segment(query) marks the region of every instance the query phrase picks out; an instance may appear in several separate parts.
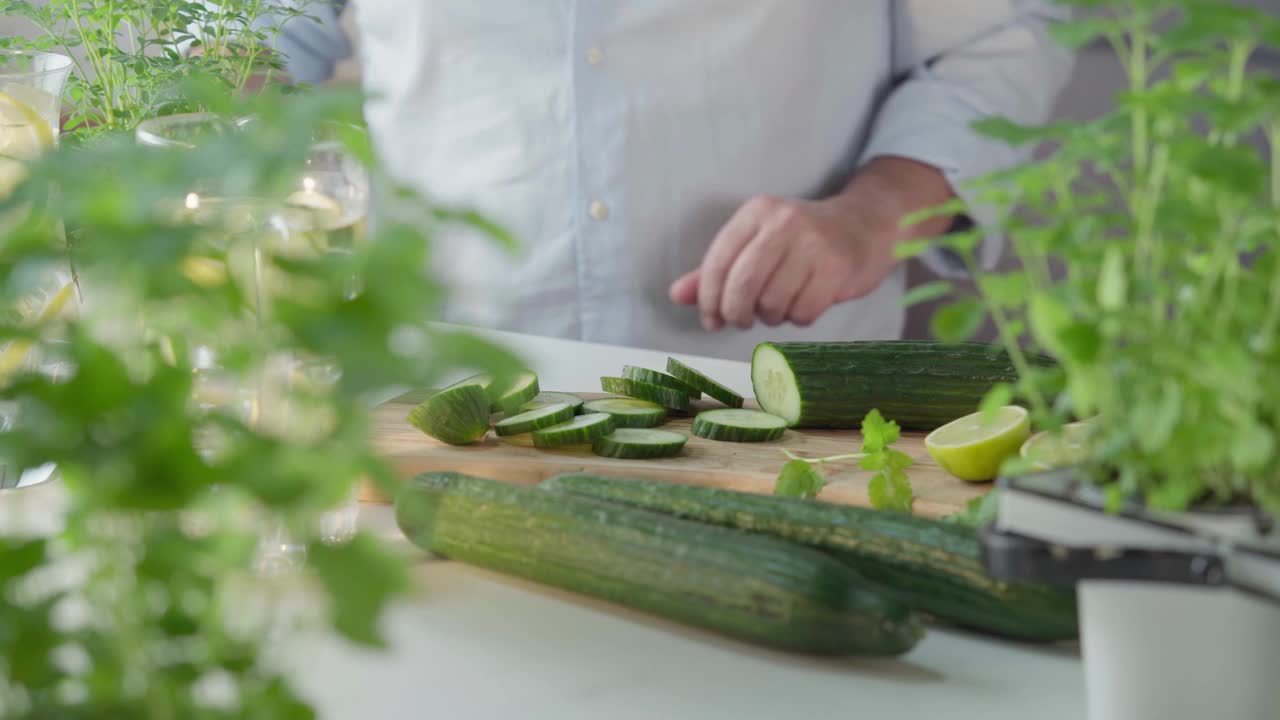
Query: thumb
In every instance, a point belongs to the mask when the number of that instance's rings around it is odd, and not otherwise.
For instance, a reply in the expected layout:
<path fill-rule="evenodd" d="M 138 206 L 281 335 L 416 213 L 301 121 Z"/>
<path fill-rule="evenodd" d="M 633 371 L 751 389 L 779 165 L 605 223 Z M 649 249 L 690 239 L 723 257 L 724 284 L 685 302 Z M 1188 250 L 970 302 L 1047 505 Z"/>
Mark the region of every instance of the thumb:
<path fill-rule="evenodd" d="M 676 304 L 689 306 L 696 305 L 698 301 L 698 283 L 699 273 L 697 269 L 682 276 L 673 283 L 669 290 L 670 299 Z"/>

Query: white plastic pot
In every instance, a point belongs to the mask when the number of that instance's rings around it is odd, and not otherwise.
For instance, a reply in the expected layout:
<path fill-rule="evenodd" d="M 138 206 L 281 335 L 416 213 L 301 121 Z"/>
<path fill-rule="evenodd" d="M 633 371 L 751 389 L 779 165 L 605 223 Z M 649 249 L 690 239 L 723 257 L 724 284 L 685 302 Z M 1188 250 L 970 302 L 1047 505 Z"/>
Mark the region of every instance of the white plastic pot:
<path fill-rule="evenodd" d="M 1245 511 L 1162 515 L 1131 508 L 1118 515 L 1105 512 L 1096 491 L 1067 472 L 1003 481 L 998 521 L 983 537 L 987 563 L 993 574 L 1012 579 L 1077 584 L 1089 720 L 1280 720 L 1280 546 L 1275 531 Z"/>

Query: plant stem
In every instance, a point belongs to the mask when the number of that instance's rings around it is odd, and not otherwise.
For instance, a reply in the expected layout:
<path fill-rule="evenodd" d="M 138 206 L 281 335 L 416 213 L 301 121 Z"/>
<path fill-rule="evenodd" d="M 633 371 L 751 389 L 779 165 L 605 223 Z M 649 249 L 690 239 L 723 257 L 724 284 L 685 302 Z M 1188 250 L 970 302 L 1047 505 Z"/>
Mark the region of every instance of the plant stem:
<path fill-rule="evenodd" d="M 1026 380 L 1029 399 L 1036 413 L 1045 416 L 1049 411 L 1049 405 L 1037 385 L 1031 381 L 1031 367 L 1017 337 L 1010 331 L 1009 322 L 1002 308 L 983 293 L 981 283 L 977 282 L 981 274 L 979 268 L 970 254 L 964 254 L 964 260 L 970 276 L 974 279 L 977 290 L 990 312 L 1002 343 L 1009 354 L 1012 362 L 1020 377 Z"/>
<path fill-rule="evenodd" d="M 782 449 L 782 452 L 791 460 L 796 460 L 813 464 L 821 465 L 830 462 L 845 460 L 854 460 L 861 459 L 867 456 L 867 453 L 854 453 L 817 458 L 808 458 L 800 456 L 787 449 Z"/>

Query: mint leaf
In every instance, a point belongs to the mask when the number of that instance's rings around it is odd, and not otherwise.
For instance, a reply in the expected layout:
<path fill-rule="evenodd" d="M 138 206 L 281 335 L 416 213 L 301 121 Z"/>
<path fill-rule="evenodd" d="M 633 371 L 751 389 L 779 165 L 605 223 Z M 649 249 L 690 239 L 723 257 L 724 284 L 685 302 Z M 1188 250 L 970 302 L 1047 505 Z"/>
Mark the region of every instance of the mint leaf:
<path fill-rule="evenodd" d="M 889 447 L 900 439 L 901 431 L 897 422 L 885 419 L 878 409 L 872 409 L 865 417 L 861 426 L 863 437 L 862 457 L 859 462 L 861 468 L 874 473 L 868 484 L 868 494 L 872 507 L 876 509 L 910 513 L 913 499 L 913 492 L 905 469 L 914 464 L 913 458 Z"/>
<path fill-rule="evenodd" d="M 865 417 L 861 425 L 861 430 L 863 437 L 863 445 L 862 452 L 867 453 L 877 452 L 897 441 L 900 434 L 900 429 L 896 422 L 886 420 L 877 409 L 872 409 Z"/>
<path fill-rule="evenodd" d="M 775 484 L 774 495 L 784 497 L 807 498 L 815 497 L 825 485 L 825 481 L 822 475 L 809 463 L 802 460 L 792 460 L 784 465 Z"/>
<path fill-rule="evenodd" d="M 981 496 L 974 498 L 967 503 L 964 510 L 942 517 L 941 522 L 973 528 L 978 528 L 993 522 L 997 515 L 999 494 L 998 489 L 994 489 Z"/>
<path fill-rule="evenodd" d="M 900 302 L 901 307 L 910 307 L 944 297 L 954 292 L 954 284 L 948 281 L 934 281 L 916 287 L 905 293 Z"/>

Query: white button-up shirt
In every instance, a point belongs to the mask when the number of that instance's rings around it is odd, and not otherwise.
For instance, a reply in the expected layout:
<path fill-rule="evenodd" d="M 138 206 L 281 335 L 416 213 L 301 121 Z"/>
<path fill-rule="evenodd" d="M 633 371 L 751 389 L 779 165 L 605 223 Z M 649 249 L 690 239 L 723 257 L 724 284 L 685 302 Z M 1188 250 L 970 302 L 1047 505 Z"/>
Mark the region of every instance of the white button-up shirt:
<path fill-rule="evenodd" d="M 381 155 L 392 175 L 439 201 L 473 206 L 506 226 L 522 244 L 515 256 L 470 233 L 451 233 L 433 245 L 434 264 L 453 289 L 444 319 L 524 332 L 746 360 L 754 344 L 765 339 L 881 339 L 899 337 L 903 321 L 901 268 L 866 298 L 831 308 L 815 325 L 706 333 L 695 309 L 671 304 L 667 288 L 676 277 L 697 267 L 719 228 L 753 194 L 815 199 L 839 191 L 861 164 L 880 155 L 899 155 L 938 166 L 956 183 L 1016 160 L 1014 150 L 975 136 L 969 123 L 993 113 L 1032 123 L 1044 120 L 1071 62 L 1044 34 L 1048 3 L 998 0 L 362 0 L 355 5 L 366 90 L 373 95 L 366 115 Z"/>

